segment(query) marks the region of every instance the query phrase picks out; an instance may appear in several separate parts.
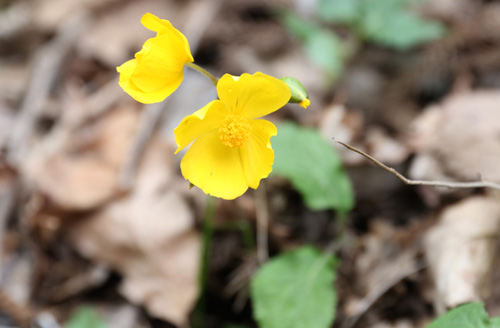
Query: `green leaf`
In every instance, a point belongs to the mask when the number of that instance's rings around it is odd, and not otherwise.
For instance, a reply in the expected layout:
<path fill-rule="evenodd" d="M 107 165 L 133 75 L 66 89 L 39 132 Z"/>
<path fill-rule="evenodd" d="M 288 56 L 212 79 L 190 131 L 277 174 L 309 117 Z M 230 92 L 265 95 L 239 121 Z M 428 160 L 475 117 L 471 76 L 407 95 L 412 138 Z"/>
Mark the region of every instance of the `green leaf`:
<path fill-rule="evenodd" d="M 348 212 L 353 207 L 354 197 L 350 181 L 343 169 L 340 157 L 334 149 L 321 137 L 317 131 L 290 123 L 285 123 L 278 126 L 278 134 L 271 139 L 275 155 L 273 167 L 273 174 L 282 176 L 290 180 L 294 186 L 302 195 L 307 206 L 314 210 L 334 209 L 342 213 Z"/>
<path fill-rule="evenodd" d="M 306 21 L 302 19 L 294 13 L 290 11 L 284 11 L 280 17 L 282 22 L 288 31 L 293 35 L 303 41 L 310 37 L 317 31 L 318 27 L 314 24 Z"/>
<path fill-rule="evenodd" d="M 495 317 L 490 320 L 490 328 L 500 328 L 500 317 Z"/>
<path fill-rule="evenodd" d="M 314 63 L 326 71 L 331 78 L 336 78 L 341 74 L 344 64 L 344 48 L 342 43 L 338 37 L 333 33 L 327 30 L 322 29 L 318 29 L 306 39 L 304 43 L 305 51 Z"/>
<path fill-rule="evenodd" d="M 490 328 L 490 323 L 486 312 L 482 303 L 469 303 L 464 305 L 454 308 L 431 323 L 427 328 L 451 328 L 449 327 L 458 328 Z"/>
<path fill-rule="evenodd" d="M 317 10 L 318 17 L 327 22 L 336 23 L 351 23 L 355 21 L 358 17 L 360 8 L 360 0 L 319 0 Z"/>
<path fill-rule="evenodd" d="M 65 328 L 90 328 L 88 327 L 97 328 L 106 328 L 106 323 L 98 314 L 92 307 L 84 306 L 77 309 L 72 315 L 68 321 L 65 325 Z"/>
<path fill-rule="evenodd" d="M 313 248 L 306 246 L 292 252 L 278 256 L 265 264 L 256 274 L 251 283 L 251 294 L 254 310 L 254 316 L 258 323 L 260 328 L 303 328 L 307 327 L 316 328 L 327 328 L 331 326 L 335 316 L 337 299 L 333 283 L 335 276 L 334 268 L 336 261 L 331 255 L 322 254 Z"/>
<path fill-rule="evenodd" d="M 361 36 L 366 39 L 391 47 L 401 50 L 404 50 L 416 45 L 443 37 L 445 30 L 444 26 L 440 23 L 424 19 L 405 9 L 404 5 L 412 0 L 383 0 L 371 1 L 363 0 L 362 12 L 356 26 Z"/>
<path fill-rule="evenodd" d="M 337 35 L 310 22 L 304 20 L 292 12 L 286 12 L 281 15 L 281 19 L 288 31 L 302 41 L 305 50 L 310 60 L 324 70 L 330 78 L 334 78 L 340 75 L 344 64 L 345 50 L 342 42 Z"/>

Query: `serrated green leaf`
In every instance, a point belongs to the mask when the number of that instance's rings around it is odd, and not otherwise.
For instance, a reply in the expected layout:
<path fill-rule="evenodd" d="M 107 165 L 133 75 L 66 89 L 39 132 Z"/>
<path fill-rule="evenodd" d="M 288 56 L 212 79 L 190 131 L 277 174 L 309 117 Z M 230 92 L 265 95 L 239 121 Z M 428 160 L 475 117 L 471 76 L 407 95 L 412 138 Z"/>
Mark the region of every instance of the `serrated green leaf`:
<path fill-rule="evenodd" d="M 437 22 L 424 19 L 405 9 L 403 5 L 412 0 L 385 0 L 369 1 L 363 0 L 362 13 L 357 23 L 357 28 L 360 35 L 366 39 L 391 47 L 398 49 L 403 50 L 422 43 L 440 38 L 444 35 L 445 29 L 443 25 Z"/>
<path fill-rule="evenodd" d="M 332 256 L 323 254 L 311 247 L 306 246 L 292 252 L 278 256 L 265 264 L 256 274 L 251 282 L 251 294 L 254 310 L 254 316 L 258 323 L 260 328 L 303 328 L 307 327 L 316 328 L 329 328 L 334 320 L 337 300 L 333 282 L 335 278 L 334 266 L 336 261 Z"/>
<path fill-rule="evenodd" d="M 431 323 L 427 328 L 451 328 L 449 327 L 458 328 L 490 328 L 490 323 L 486 312 L 482 303 L 469 303 L 464 305 L 454 308 Z"/>
<path fill-rule="evenodd" d="M 358 0 L 319 0 L 317 8 L 317 13 L 319 17 L 323 20 L 327 22 L 336 23 L 351 23 L 358 19 L 361 2 Z"/>
<path fill-rule="evenodd" d="M 271 139 L 275 155 L 273 167 L 273 174 L 282 176 L 290 180 L 294 186 L 302 195 L 307 206 L 314 210 L 334 209 L 343 213 L 347 212 L 353 207 L 354 197 L 350 181 L 343 169 L 340 157 L 334 149 L 321 137 L 317 131 L 290 123 L 286 123 L 278 125 L 278 134 Z"/>
<path fill-rule="evenodd" d="M 72 315 L 68 321 L 65 325 L 65 328 L 90 328 L 88 327 L 97 328 L 106 328 L 106 323 L 98 314 L 92 307 L 84 306 L 77 309 Z"/>

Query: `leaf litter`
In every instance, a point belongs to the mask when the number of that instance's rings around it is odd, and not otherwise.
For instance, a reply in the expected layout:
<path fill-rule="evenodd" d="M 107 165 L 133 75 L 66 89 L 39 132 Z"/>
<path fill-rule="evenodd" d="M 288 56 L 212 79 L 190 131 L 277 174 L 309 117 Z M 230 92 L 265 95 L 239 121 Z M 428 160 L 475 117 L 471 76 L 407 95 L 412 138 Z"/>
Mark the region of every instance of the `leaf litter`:
<path fill-rule="evenodd" d="M 185 112 L 199 108 L 192 95 L 197 93 L 204 101 L 214 95 L 201 83 L 185 81 L 188 88 L 179 93 L 190 101 L 185 109 L 181 98 L 167 102 L 158 119 L 159 133 L 154 132 L 139 156 L 131 187 L 124 190 L 119 181 L 145 111 L 152 109 L 134 103 L 116 87 L 115 66 L 132 55 L 148 35 L 137 20 L 146 10 L 171 20 L 182 30 L 186 28 L 196 40 L 195 58 L 215 73 L 261 71 L 279 76 L 294 75 L 310 90 L 312 107 L 307 112 L 290 106 L 271 117 L 277 123 L 288 120 L 317 129 L 339 154 L 351 180 L 356 197 L 353 210 L 348 214 L 344 228 L 331 209 L 311 211 L 301 194 L 286 180 L 277 176 L 267 180 L 267 205 L 269 209 L 269 254 L 274 257 L 308 243 L 324 249 L 344 231 L 338 252 L 336 327 L 423 327 L 444 310 L 468 301 L 486 301 L 486 310 L 500 312 L 500 293 L 493 280 L 500 271 L 492 259 L 498 256 L 498 195 L 485 190 L 449 190 L 404 186 L 392 176 L 369 165 L 362 157 L 334 146 L 332 138 L 351 143 L 415 179 L 458 181 L 499 180 L 498 108 L 500 83 L 498 5 L 493 2 L 449 1 L 425 1 L 416 9 L 447 24 L 452 33 L 437 41 L 399 53 L 369 42 L 360 45 L 345 65 L 341 79 L 333 88 L 318 77 L 323 72 L 310 62 L 299 40 L 295 39 L 275 17 L 276 9 L 299 9 L 293 1 L 185 1 L 65 1 L 19 2 L 3 1 L 0 13 L 0 298 L 6 295 L 15 305 L 10 308 L 0 301 L 0 324 L 7 326 L 48 313 L 62 326 L 82 306 L 91 305 L 110 327 L 183 327 L 196 316 L 195 303 L 205 298 L 204 327 L 223 327 L 232 323 L 255 328 L 248 295 L 225 292 L 233 273 L 241 271 L 255 252 L 253 242 L 257 202 L 250 192 L 237 201 L 217 203 L 214 237 L 206 286 L 200 287 L 203 212 L 206 204 L 202 194 L 189 186 L 180 175 L 171 129 Z M 20 112 L 30 92 L 36 94 L 33 119 L 21 140 L 26 155 L 10 162 L 13 131 L 22 121 Z M 88 13 L 87 25 L 61 49 L 54 40 L 64 31 L 64 23 L 82 12 Z M 48 43 L 60 57 L 47 75 L 47 63 L 36 59 Z M 349 28 L 333 24 L 331 30 L 350 43 Z M 204 12 L 211 19 L 196 19 Z M 238 287 L 249 284 L 247 275 Z"/>

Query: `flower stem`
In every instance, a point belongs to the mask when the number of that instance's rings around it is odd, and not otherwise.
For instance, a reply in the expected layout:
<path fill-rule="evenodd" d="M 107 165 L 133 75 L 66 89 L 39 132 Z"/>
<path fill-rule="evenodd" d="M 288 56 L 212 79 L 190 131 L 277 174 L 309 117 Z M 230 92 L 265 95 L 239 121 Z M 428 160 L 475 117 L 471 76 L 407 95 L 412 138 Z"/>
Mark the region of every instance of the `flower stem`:
<path fill-rule="evenodd" d="M 218 80 L 215 76 L 200 66 L 196 64 L 192 63 L 187 63 L 186 65 L 191 68 L 199 72 L 209 78 L 214 85 L 215 86 L 217 86 Z"/>
<path fill-rule="evenodd" d="M 214 232 L 213 222 L 216 214 L 216 197 L 207 196 L 207 200 L 205 212 L 202 225 L 202 243 L 201 266 L 199 276 L 199 285 L 200 295 L 193 316 L 193 326 L 198 327 L 203 327 L 205 320 L 207 297 L 207 285 L 209 270 L 211 249 Z"/>

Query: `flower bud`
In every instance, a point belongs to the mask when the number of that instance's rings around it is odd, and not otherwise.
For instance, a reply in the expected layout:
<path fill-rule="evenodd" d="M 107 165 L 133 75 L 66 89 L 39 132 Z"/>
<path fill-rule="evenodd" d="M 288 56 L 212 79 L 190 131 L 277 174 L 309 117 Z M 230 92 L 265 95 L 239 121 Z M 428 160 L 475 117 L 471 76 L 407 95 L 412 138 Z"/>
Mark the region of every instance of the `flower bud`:
<path fill-rule="evenodd" d="M 298 103 L 301 107 L 306 108 L 310 105 L 310 102 L 308 93 L 304 86 L 295 78 L 291 77 L 284 77 L 280 79 L 287 84 L 291 91 L 291 97 L 289 101 L 291 103 Z"/>

